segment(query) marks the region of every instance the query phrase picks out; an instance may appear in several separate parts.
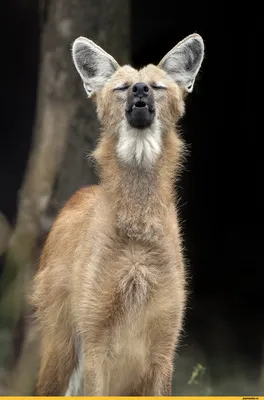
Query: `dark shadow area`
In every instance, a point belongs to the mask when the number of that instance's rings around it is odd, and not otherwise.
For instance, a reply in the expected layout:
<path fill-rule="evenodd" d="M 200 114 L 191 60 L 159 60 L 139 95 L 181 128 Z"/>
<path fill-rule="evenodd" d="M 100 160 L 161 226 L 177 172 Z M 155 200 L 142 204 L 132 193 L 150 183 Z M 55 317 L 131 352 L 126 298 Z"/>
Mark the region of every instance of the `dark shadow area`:
<path fill-rule="evenodd" d="M 2 53 L 6 61 L 3 65 L 3 71 L 1 89 L 2 128 L 0 135 L 0 185 L 1 189 L 0 204 L 0 209 L 12 224 L 15 222 L 18 193 L 24 174 L 31 143 L 31 138 L 35 115 L 37 83 L 40 47 L 39 49 L 40 37 L 40 18 L 38 1 L 29 1 L 11 0 L 3 4 L 1 8 L 1 18 L 3 22 L 2 28 L 3 32 L 2 37 Z"/>

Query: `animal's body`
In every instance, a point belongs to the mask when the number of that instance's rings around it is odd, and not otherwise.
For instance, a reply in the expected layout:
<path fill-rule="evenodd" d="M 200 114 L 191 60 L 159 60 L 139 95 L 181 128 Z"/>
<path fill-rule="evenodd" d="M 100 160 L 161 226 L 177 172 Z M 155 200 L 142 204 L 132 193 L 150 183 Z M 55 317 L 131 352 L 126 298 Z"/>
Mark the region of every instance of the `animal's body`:
<path fill-rule="evenodd" d="M 87 93 L 95 99 L 101 127 L 101 138 L 93 155 L 99 167 L 100 184 L 81 189 L 67 202 L 56 219 L 44 246 L 38 271 L 34 279 L 31 301 L 35 308 L 41 341 L 41 362 L 37 384 L 37 395 L 171 395 L 173 360 L 182 327 L 186 300 L 186 279 L 180 230 L 174 194 L 174 180 L 180 169 L 184 146 L 175 126 L 184 112 L 184 97 L 191 90 L 203 58 L 203 42 L 200 36 L 195 34 L 188 37 L 168 53 L 158 66 L 150 65 L 138 71 L 129 66 L 120 67 L 114 59 L 89 39 L 77 38 L 72 49 L 74 63 L 82 79 Z"/>

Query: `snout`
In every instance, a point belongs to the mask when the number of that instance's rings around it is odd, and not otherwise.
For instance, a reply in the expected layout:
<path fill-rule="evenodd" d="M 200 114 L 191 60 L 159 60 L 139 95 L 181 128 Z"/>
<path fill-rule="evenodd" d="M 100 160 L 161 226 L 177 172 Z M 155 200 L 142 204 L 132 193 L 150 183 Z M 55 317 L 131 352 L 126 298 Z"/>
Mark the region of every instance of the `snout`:
<path fill-rule="evenodd" d="M 134 84 L 128 94 L 126 109 L 126 117 L 128 121 L 131 126 L 139 129 L 143 129 L 149 127 L 152 123 L 154 119 L 155 113 L 155 105 L 154 98 L 152 90 L 145 82 L 139 82 Z"/>

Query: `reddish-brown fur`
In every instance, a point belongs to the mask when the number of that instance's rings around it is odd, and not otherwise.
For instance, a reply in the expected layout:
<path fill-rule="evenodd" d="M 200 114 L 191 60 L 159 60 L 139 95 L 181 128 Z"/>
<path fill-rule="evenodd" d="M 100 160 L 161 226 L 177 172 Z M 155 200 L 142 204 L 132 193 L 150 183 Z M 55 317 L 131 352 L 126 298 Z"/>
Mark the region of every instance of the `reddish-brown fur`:
<path fill-rule="evenodd" d="M 35 276 L 31 300 L 35 307 L 41 339 L 41 362 L 37 385 L 37 395 L 63 395 L 66 391 L 73 371 L 82 357 L 83 395 L 170 395 L 174 355 L 182 325 L 186 300 L 186 282 L 181 240 L 174 194 L 174 180 L 180 169 L 183 144 L 175 128 L 175 123 L 184 112 L 184 91 L 158 67 L 150 65 L 139 72 L 128 66 L 121 67 L 106 83 L 103 89 L 95 98 L 102 129 L 101 138 L 94 155 L 99 167 L 101 185 L 80 189 L 65 205 L 56 219 L 43 249 L 38 272 Z M 148 83 L 157 80 L 164 82 L 167 86 L 166 92 L 154 94 L 163 128 L 162 152 L 150 169 L 121 164 L 116 155 L 117 138 L 117 126 L 124 117 L 120 107 L 123 102 L 111 89 L 118 82 L 123 80 L 131 82 L 144 81 Z"/>

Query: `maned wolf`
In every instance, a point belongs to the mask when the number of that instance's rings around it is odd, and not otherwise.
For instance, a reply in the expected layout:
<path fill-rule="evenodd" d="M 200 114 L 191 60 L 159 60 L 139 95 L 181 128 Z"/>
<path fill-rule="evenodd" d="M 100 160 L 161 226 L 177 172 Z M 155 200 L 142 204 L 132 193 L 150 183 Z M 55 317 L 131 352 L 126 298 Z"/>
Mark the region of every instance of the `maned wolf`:
<path fill-rule="evenodd" d="M 158 66 L 149 65 L 138 71 L 128 65 L 119 66 L 115 59 L 90 40 L 80 36 L 74 41 L 72 49 L 73 60 L 88 95 L 95 100 L 101 127 L 100 140 L 93 155 L 97 163 L 101 184 L 80 189 L 65 205 L 56 219 L 46 241 L 41 258 L 39 270 L 34 279 L 31 301 L 35 308 L 41 343 L 41 363 L 37 381 L 37 395 L 75 395 L 98 396 L 117 395 L 160 396 L 171 395 L 173 360 L 182 327 L 186 298 L 186 281 L 180 231 L 174 195 L 175 178 L 180 170 L 184 145 L 175 126 L 184 113 L 184 98 L 191 91 L 204 56 L 204 46 L 202 38 L 197 34 L 192 34 L 177 44 L 160 62 Z"/>

